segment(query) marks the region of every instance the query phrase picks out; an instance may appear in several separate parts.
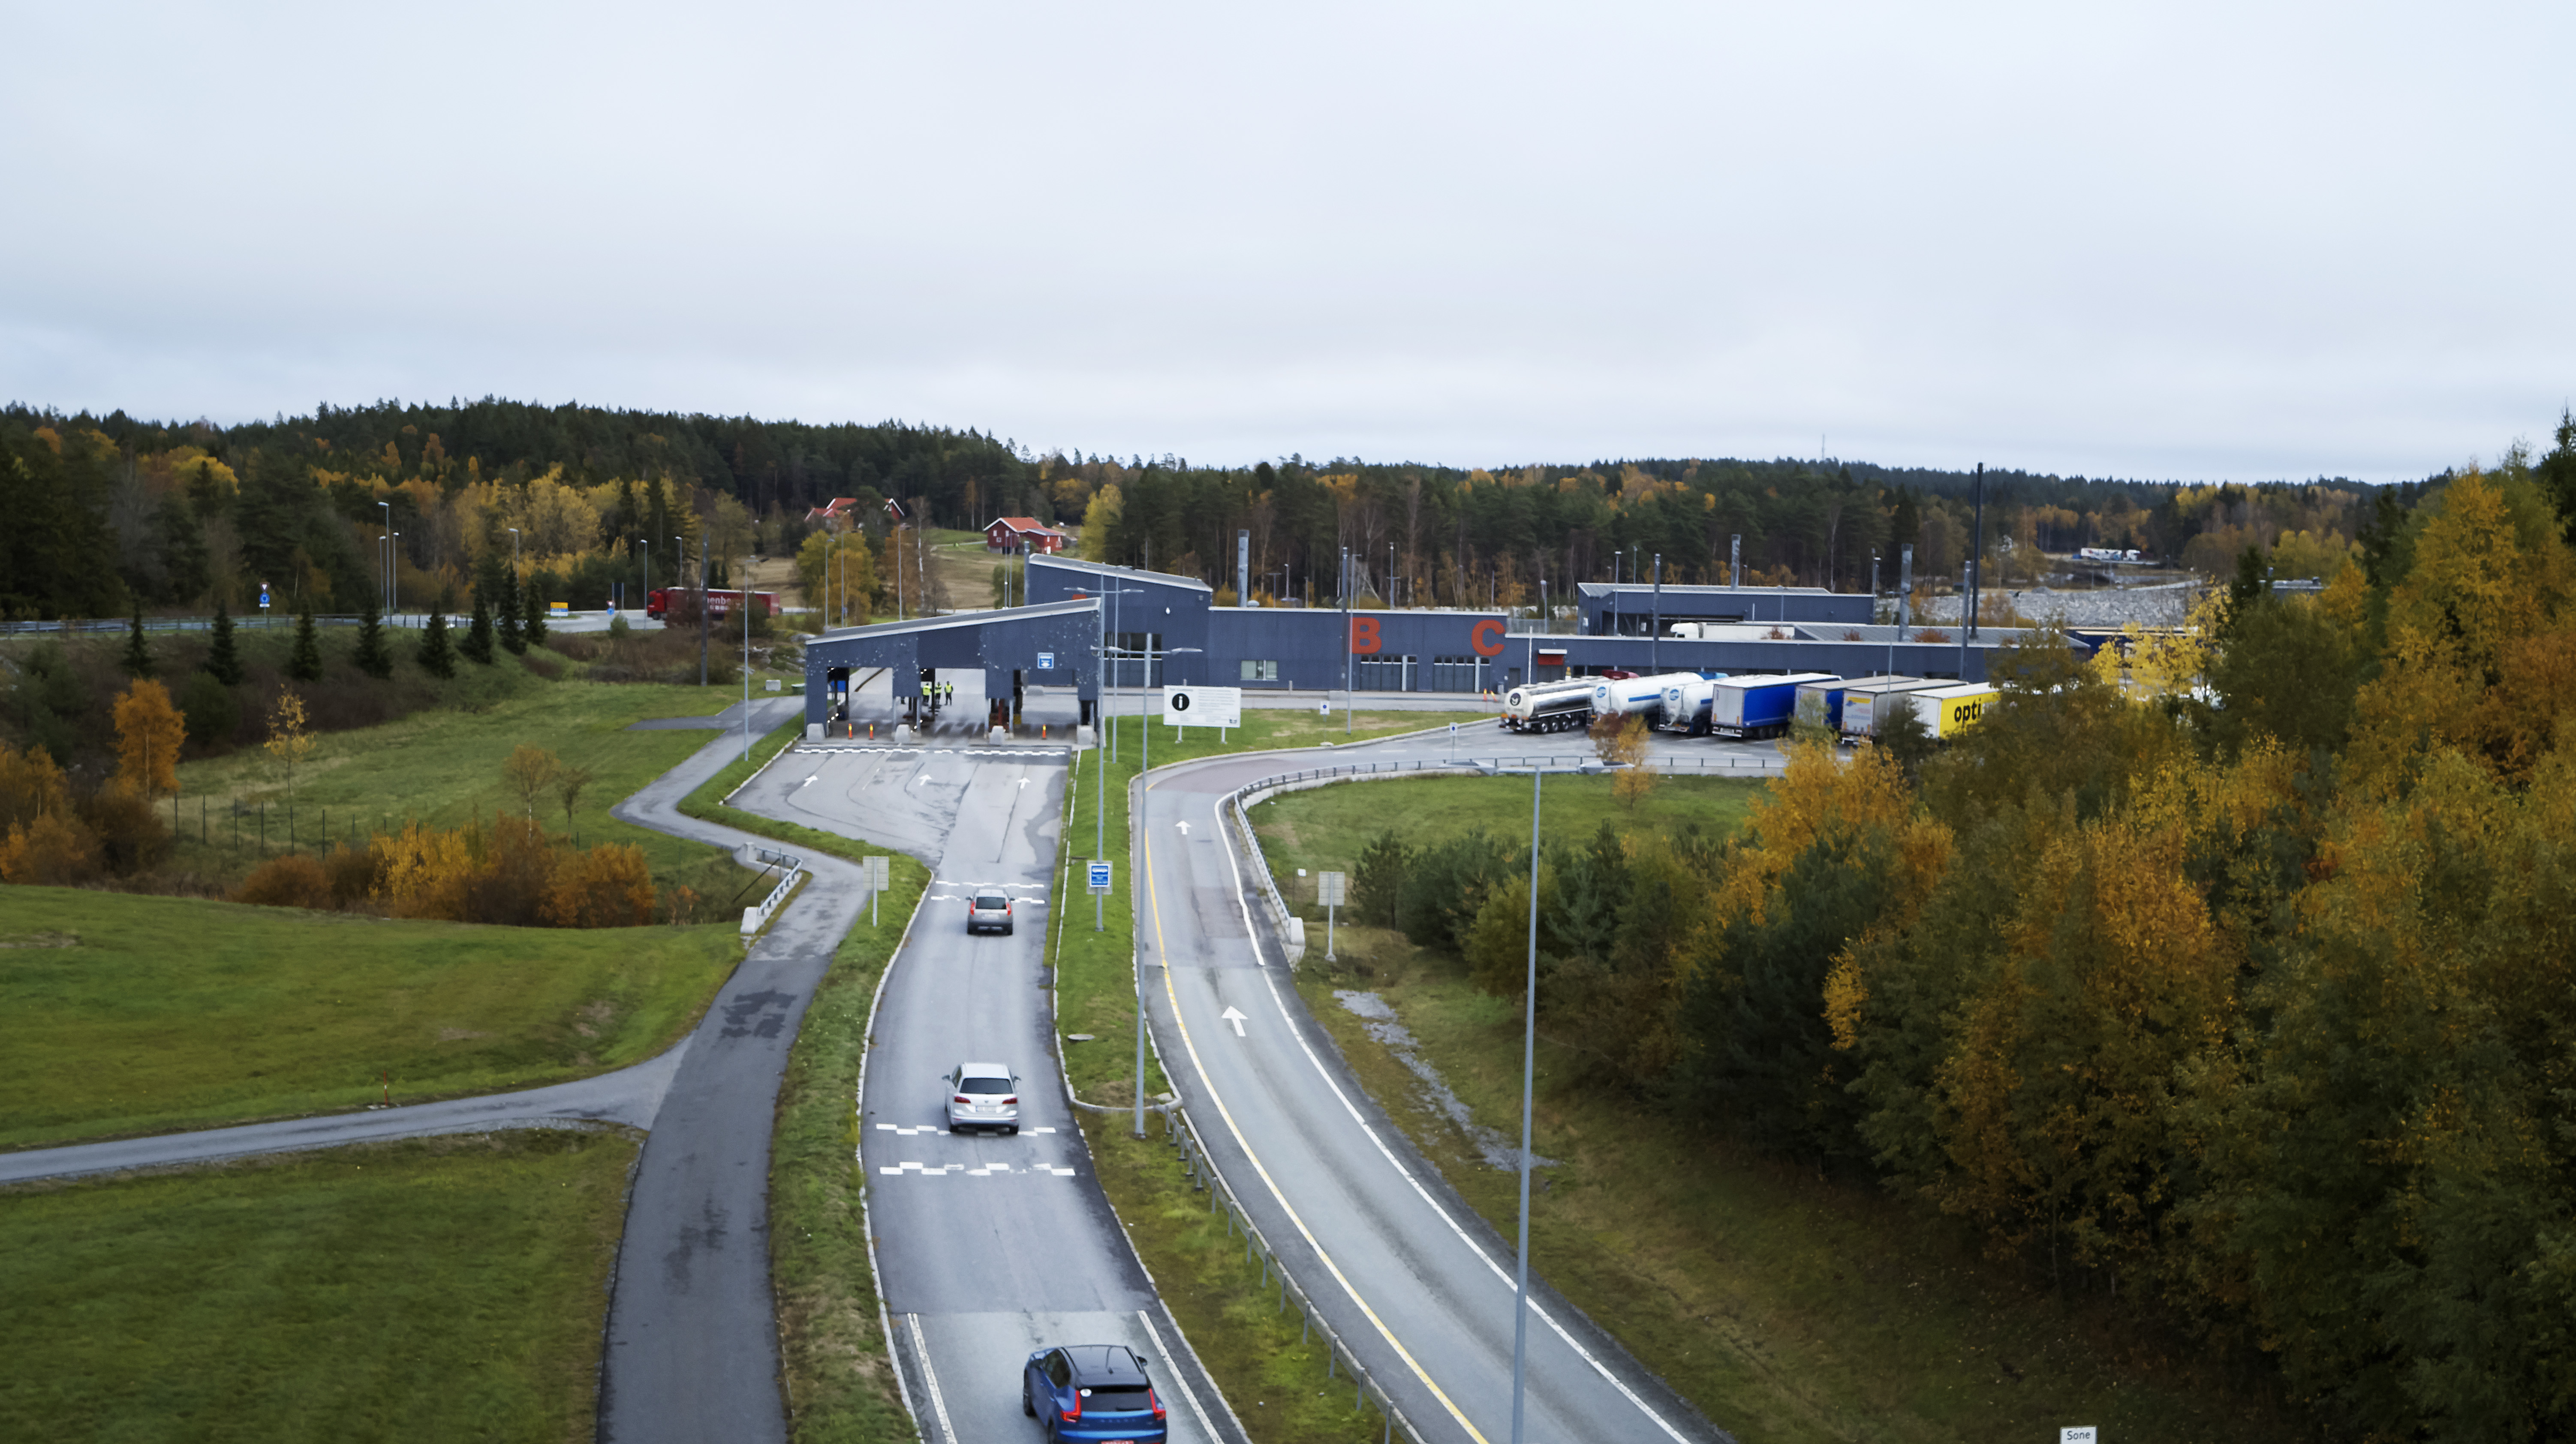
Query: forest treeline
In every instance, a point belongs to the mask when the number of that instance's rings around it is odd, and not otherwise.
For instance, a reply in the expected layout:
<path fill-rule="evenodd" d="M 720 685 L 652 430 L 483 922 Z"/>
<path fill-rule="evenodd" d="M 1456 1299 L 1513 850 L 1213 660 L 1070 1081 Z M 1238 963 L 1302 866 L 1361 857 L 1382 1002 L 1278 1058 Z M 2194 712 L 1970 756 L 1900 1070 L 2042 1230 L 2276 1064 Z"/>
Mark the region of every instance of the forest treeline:
<path fill-rule="evenodd" d="M 0 617 L 113 616 L 133 610 L 247 611 L 265 581 L 280 608 L 352 612 L 381 585 L 380 539 L 393 532 L 399 604 L 413 609 L 491 589 L 511 559 L 536 595 L 586 608 L 705 564 L 719 582 L 743 557 L 804 555 L 809 510 L 838 495 L 856 498 L 873 564 L 861 601 L 885 613 L 919 561 L 887 541 L 889 500 L 920 526 L 973 530 L 1004 513 L 1081 527 L 1084 554 L 1232 584 L 1237 530 L 1251 533 L 1256 595 L 1331 602 L 1345 547 L 1356 557 L 1355 595 L 1405 605 L 1527 605 L 1538 585 L 1648 574 L 1660 554 L 1668 582 L 1723 581 L 1739 536 L 1746 581 L 1863 589 L 1879 554 L 1881 586 L 1894 587 L 1897 548 L 1916 545 L 1918 578 L 1954 579 L 1972 547 L 1968 475 L 1816 461 L 1648 460 L 1480 469 L 1291 458 L 1247 468 L 1196 467 L 1184 459 L 1037 454 L 981 432 L 902 424 L 823 425 L 488 400 L 442 406 L 386 403 L 229 426 L 0 409 L 0 511 L 15 522 L 0 539 Z M 2286 574 L 2331 575 L 2369 521 L 2371 489 L 2345 481 L 2207 487 L 1996 471 L 1987 472 L 1987 577 L 2007 583 L 2037 574 L 2039 552 L 2123 546 L 2217 573 L 2248 545 L 2264 546 Z"/>
<path fill-rule="evenodd" d="M 1538 1024 L 1590 1086 L 1656 1099 L 1772 1153 L 1883 1186 L 1964 1221 L 2043 1278 L 2119 1303 L 2270 1367 L 2336 1437 L 2501 1443 L 2576 1435 L 2576 670 L 2576 490 L 2565 429 L 2541 465 L 2520 455 L 2373 508 L 2356 556 L 2319 596 L 2275 595 L 2252 551 L 2211 605 L 2195 675 L 2140 687 L 2107 648 L 2088 663 L 2051 633 L 1998 659 L 2002 705 L 1952 744 L 1870 748 L 1843 764 L 1821 743 L 1800 744 L 1739 839 L 1600 836 L 1540 859 Z M 1362 913 L 1466 958 L 1484 988 L 1520 1000 L 1530 902 L 1526 850 L 1484 835 L 1417 847 L 1390 833 L 1369 846 L 1353 878 Z"/>

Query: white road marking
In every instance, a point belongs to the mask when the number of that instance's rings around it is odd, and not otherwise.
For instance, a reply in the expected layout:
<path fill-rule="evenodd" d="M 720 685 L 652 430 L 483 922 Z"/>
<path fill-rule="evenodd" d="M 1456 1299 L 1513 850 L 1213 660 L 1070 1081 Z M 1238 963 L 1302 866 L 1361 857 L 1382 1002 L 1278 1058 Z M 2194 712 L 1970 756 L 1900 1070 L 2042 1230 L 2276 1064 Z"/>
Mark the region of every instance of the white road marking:
<path fill-rule="evenodd" d="M 1139 1318 L 1158 1357 L 1172 1364 L 1168 1376 L 1199 1422 L 1203 1435 L 1212 1441 L 1221 1438 L 1209 1419 L 1182 1371 L 1161 1339 L 1148 1312 L 1139 1309 Z"/>
<path fill-rule="evenodd" d="M 1493 1258 L 1487 1254 L 1430 1194 L 1423 1184 L 1408 1171 L 1345 1095 L 1295 1024 L 1276 985 L 1275 977 L 1263 964 L 1265 984 L 1290 1035 L 1297 1043 L 1322 1081 L 1342 1105 L 1362 1134 L 1367 1137 L 1394 1171 L 1410 1185 L 1420 1199 L 1489 1270 L 1503 1284 L 1517 1292 L 1517 1281 Z M 1688 1444 L 1686 1436 L 1650 1406 L 1622 1380 L 1609 1370 L 1604 1363 L 1578 1341 L 1536 1301 L 1528 1303 L 1529 1311 L 1543 1322 L 1602 1378 L 1677 1444 Z M 1242 883 L 1233 848 L 1228 846 L 1225 851 L 1238 902 L 1247 930 L 1247 938 L 1255 952 L 1257 965 L 1261 963 L 1258 933 L 1253 924 L 1248 898 Z M 1266 1183 L 1270 1182 L 1266 1169 L 1252 1153 L 1250 1146 L 1228 1116 L 1226 1120 L 1238 1143 Z M 1167 995 L 1178 1022 L 1180 1003 L 1170 981 L 1167 967 Z M 1271 1184 L 1273 1195 L 1294 1222 L 1297 1217 L 1275 1185 Z M 1198 1066 L 1202 1080 L 1213 1096 L 1213 1085 L 1192 1049 L 1194 1066 Z M 1463 1426 L 1467 1422 L 1452 1405 L 1451 1413 Z M 1427 1385 L 1432 1382 L 1417 1366 L 1415 1372 Z M 1182 1023 L 1184 1043 L 1188 1047 L 1186 1024 Z M 1158 918 L 1157 950 L 1162 948 Z M 1482 1440 L 1470 1424 L 1469 1432 Z M 1432 1385 L 1435 1395 L 1440 1393 L 1436 1385 Z M 1223 1104 L 1219 1101 L 1220 1114 L 1224 1113 Z M 1445 1395 L 1440 1395 L 1444 1404 L 1448 1402 Z M 1385 1333 L 1384 1325 L 1380 1325 L 1381 1333 Z M 1315 1242 L 1309 1234 L 1309 1244 Z M 1361 1306 L 1365 1312 L 1367 1307 L 1363 1302 Z"/>
<path fill-rule="evenodd" d="M 1246 1015 L 1229 1005 L 1219 1017 L 1223 1020 L 1231 1022 L 1238 1037 L 1245 1036 L 1244 1024 Z"/>
<path fill-rule="evenodd" d="M 819 773 L 808 777 L 799 787 L 810 785 L 819 779 Z"/>
<path fill-rule="evenodd" d="M 948 1415 L 917 1314 L 907 1314 L 916 1350 L 931 1397 L 942 1434 L 953 1444 L 961 1444 Z"/>
<path fill-rule="evenodd" d="M 935 1135 L 947 1131 L 940 1125 L 903 1126 L 886 1123 L 874 1125 L 878 1131 L 892 1132 L 900 1136 Z M 1029 1134 L 1055 1134 L 1059 1129 L 1049 1126 L 1023 1128 L 1021 1132 Z"/>
<path fill-rule="evenodd" d="M 1190 825 L 1185 819 L 1176 824 L 1181 833 L 1185 836 L 1190 832 Z"/>

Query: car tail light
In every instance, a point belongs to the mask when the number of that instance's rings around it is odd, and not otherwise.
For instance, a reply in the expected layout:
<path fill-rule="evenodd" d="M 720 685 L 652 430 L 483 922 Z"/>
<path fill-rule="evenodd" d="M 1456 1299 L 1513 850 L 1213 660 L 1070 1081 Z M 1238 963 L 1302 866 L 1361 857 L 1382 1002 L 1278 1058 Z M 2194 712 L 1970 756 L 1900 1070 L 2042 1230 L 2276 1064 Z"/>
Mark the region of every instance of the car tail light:
<path fill-rule="evenodd" d="M 952 1101 L 959 1105 L 971 1105 L 974 1100 L 965 1094 L 953 1095 Z"/>
<path fill-rule="evenodd" d="M 1006 916 L 1011 915 L 1013 904 L 1006 900 L 1004 909 Z"/>
<path fill-rule="evenodd" d="M 1018 1100 L 1015 1095 L 1002 1097 L 999 1102 L 1005 1105 L 1016 1105 Z"/>
<path fill-rule="evenodd" d="M 1061 1411 L 1061 1418 L 1068 1422 L 1078 1421 L 1081 1415 L 1083 1391 L 1077 1389 L 1072 1392 L 1071 1403 Z"/>
<path fill-rule="evenodd" d="M 1151 1406 L 1154 1420 L 1158 1425 L 1166 1422 L 1164 1406 L 1160 1402 L 1158 1394 L 1149 1389 L 1149 1402 Z"/>

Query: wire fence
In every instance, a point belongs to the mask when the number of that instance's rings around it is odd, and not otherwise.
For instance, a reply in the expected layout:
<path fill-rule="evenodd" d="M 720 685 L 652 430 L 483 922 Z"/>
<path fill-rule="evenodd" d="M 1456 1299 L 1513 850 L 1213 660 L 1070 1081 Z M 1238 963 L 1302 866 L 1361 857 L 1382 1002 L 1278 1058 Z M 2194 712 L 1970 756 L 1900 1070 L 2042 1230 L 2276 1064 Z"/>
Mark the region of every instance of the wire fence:
<path fill-rule="evenodd" d="M 132 626 L 131 619 L 0 620 L 0 636 L 109 634 L 127 632 Z M 142 623 L 145 633 L 187 633 L 212 631 L 213 617 L 145 617 Z M 252 631 L 283 629 L 294 625 L 296 614 L 281 612 L 272 615 L 248 614 L 230 619 L 237 629 Z M 380 616 L 379 623 L 389 628 L 425 630 L 431 613 L 397 613 Z M 357 614 L 315 614 L 316 627 L 356 627 L 364 620 Z M 463 626 L 471 620 L 449 614 L 450 626 Z"/>

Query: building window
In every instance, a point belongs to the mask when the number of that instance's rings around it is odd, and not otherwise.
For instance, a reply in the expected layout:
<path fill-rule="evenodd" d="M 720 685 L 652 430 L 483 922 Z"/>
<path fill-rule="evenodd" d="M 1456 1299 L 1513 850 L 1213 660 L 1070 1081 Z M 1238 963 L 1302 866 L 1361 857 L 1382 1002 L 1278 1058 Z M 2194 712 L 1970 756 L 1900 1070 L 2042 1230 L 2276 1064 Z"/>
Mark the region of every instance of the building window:
<path fill-rule="evenodd" d="M 1279 680 L 1279 663 L 1275 660 L 1257 660 L 1245 659 L 1240 662 L 1241 674 L 1240 680 L 1247 682 L 1275 682 Z"/>

